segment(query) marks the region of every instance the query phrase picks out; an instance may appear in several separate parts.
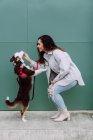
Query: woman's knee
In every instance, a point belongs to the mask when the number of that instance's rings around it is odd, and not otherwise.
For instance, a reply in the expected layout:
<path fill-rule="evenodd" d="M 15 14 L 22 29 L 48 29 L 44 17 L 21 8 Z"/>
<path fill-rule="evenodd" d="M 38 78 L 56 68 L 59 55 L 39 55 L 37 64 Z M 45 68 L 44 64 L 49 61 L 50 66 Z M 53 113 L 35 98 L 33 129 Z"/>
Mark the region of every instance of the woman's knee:
<path fill-rule="evenodd" d="M 55 101 L 55 97 L 57 94 L 57 90 L 56 86 L 50 86 L 52 87 L 48 89 L 48 96 L 54 101 Z"/>
<path fill-rule="evenodd" d="M 59 93 L 59 89 L 58 85 L 50 85 L 48 89 L 48 93 L 51 97 L 52 97 Z M 53 96 L 51 96 L 51 95 L 52 95 Z"/>
<path fill-rule="evenodd" d="M 55 104 L 55 96 L 50 94 L 49 97 Z"/>

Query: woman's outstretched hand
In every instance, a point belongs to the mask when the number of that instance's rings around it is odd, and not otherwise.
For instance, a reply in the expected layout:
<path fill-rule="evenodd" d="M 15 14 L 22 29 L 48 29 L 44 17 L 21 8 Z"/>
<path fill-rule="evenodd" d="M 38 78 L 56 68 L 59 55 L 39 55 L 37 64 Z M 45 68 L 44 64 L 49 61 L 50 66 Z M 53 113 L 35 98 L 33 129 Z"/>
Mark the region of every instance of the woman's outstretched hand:
<path fill-rule="evenodd" d="M 23 56 L 27 61 L 31 63 L 31 60 L 29 56 L 25 51 L 23 55 Z"/>

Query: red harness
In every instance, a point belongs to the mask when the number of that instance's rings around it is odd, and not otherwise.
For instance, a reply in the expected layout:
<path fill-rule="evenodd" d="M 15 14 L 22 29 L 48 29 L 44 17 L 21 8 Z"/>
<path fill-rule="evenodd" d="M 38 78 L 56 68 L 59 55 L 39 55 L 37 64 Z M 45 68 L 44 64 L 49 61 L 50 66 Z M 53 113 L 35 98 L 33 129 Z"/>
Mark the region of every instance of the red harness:
<path fill-rule="evenodd" d="M 23 77 L 27 77 L 28 75 L 24 73 L 23 73 L 22 69 L 24 68 L 21 68 L 17 71 L 19 71 L 19 76 Z"/>

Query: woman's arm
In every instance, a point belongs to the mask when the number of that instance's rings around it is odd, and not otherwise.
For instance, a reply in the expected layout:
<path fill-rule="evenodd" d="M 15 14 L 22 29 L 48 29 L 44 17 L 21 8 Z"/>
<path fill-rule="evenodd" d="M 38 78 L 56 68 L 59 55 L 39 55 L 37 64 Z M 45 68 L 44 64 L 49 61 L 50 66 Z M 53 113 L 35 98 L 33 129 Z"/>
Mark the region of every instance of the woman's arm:
<path fill-rule="evenodd" d="M 41 69 L 45 69 L 45 65 L 43 64 L 39 64 L 41 63 L 36 62 L 30 58 L 28 54 L 25 52 L 24 51 L 23 57 L 30 63 L 31 67 L 32 67 L 36 70 Z"/>
<path fill-rule="evenodd" d="M 23 54 L 23 57 L 30 63 L 31 67 L 35 67 L 33 68 L 36 69 L 37 63 L 38 62 L 33 61 L 25 51 Z"/>

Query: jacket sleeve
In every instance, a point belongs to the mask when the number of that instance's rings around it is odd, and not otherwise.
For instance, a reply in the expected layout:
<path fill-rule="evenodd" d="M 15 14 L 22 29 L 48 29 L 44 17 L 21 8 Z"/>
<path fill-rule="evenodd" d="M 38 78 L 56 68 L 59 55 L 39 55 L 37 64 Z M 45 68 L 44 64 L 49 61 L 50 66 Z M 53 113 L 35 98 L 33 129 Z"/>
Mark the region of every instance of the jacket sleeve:
<path fill-rule="evenodd" d="M 65 52 L 63 52 L 59 50 L 58 50 L 53 53 L 56 63 L 57 62 L 58 63 L 60 71 L 59 70 L 59 74 L 53 79 L 56 81 L 62 80 L 68 73 L 69 75 L 70 65 L 70 59 L 69 55 Z"/>
<path fill-rule="evenodd" d="M 45 69 L 45 65 L 43 64 L 41 64 L 35 61 L 31 60 L 30 66 L 34 68 L 34 70 L 43 69 Z"/>

